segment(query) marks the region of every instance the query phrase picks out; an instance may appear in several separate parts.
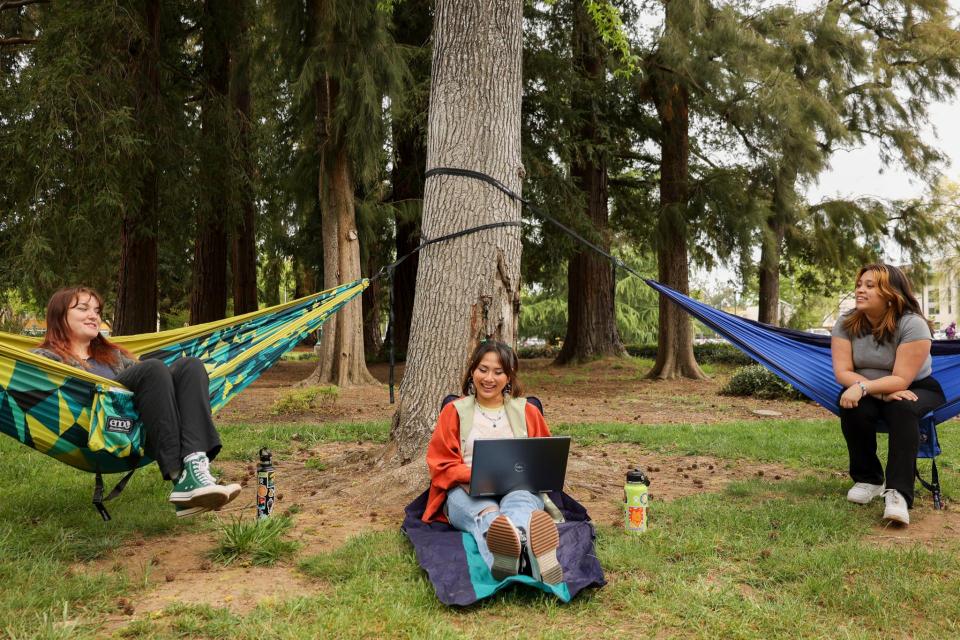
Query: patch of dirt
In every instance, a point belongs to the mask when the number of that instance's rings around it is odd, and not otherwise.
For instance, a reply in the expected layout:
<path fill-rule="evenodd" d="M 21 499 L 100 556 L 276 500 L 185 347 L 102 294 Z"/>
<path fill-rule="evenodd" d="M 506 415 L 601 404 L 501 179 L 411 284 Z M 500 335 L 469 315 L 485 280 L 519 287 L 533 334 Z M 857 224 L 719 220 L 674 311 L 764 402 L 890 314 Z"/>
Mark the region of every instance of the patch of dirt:
<path fill-rule="evenodd" d="M 719 395 L 729 376 L 720 374 L 706 380 L 683 380 L 657 381 L 644 379 L 645 369 L 632 360 L 606 359 L 581 365 L 557 367 L 548 358 L 521 361 L 520 376 L 526 392 L 544 399 L 547 422 L 582 423 L 613 422 L 643 424 L 713 423 L 759 419 L 754 410 L 774 411 L 783 419 L 829 418 L 833 415 L 815 403 L 807 401 L 764 400 Z M 284 361 L 269 370 L 218 414 L 218 420 L 225 422 L 275 421 L 292 422 L 358 421 L 390 420 L 395 407 L 389 403 L 388 366 L 382 363 L 370 365 L 370 372 L 384 385 L 342 389 L 334 405 L 296 415 L 275 416 L 271 411 L 273 404 L 295 384 L 307 378 L 317 366 L 315 361 Z M 395 374 L 397 388 L 402 380 L 404 364 L 397 364 Z"/>
<path fill-rule="evenodd" d="M 938 547 L 955 546 L 960 536 L 960 512 L 949 501 L 941 511 L 934 509 L 931 495 L 925 491 L 918 491 L 915 497 L 914 505 L 910 512 L 910 525 L 905 527 L 900 525 L 886 522 L 881 519 L 883 511 L 883 502 L 880 498 L 864 508 L 876 511 L 877 523 L 867 536 L 866 540 L 882 547 L 894 547 L 906 545 L 921 545 L 925 547 Z"/>
<path fill-rule="evenodd" d="M 299 558 L 338 548 L 348 537 L 365 532 L 397 529 L 403 519 L 403 508 L 427 486 L 425 464 L 413 470 L 424 478 L 418 490 L 403 489 L 410 483 L 393 482 L 389 476 L 375 481 L 372 470 L 383 445 L 328 443 L 275 460 L 279 500 L 276 513 L 295 512 L 291 538 L 300 543 Z M 75 570 L 125 571 L 134 583 L 146 583 L 147 589 L 132 600 L 119 602 L 110 624 L 119 627 L 138 617 L 154 615 L 174 602 L 201 603 L 245 613 L 264 600 L 311 593 L 325 587 L 286 564 L 270 567 L 224 566 L 208 559 L 217 539 L 215 530 L 167 537 L 135 539 L 91 565 L 78 565 Z M 646 469 L 651 478 L 651 523 L 656 527 L 656 504 L 703 491 L 720 491 L 732 480 L 761 475 L 771 482 L 796 477 L 797 471 L 774 465 L 722 460 L 706 456 L 693 457 L 654 455 L 635 445 L 619 443 L 581 447 L 574 444 L 569 462 L 567 491 L 584 504 L 597 524 L 622 525 L 622 493 L 626 470 L 639 465 Z M 206 516 L 227 521 L 235 516 L 254 517 L 255 484 L 252 464 L 222 461 L 226 479 L 246 483 L 239 497 L 225 510 Z M 316 470 L 316 461 L 322 462 L 324 469 Z"/>
<path fill-rule="evenodd" d="M 299 558 L 335 549 L 355 534 L 383 530 L 396 531 L 403 519 L 403 508 L 427 486 L 426 464 L 422 460 L 399 469 L 383 469 L 378 460 L 384 445 L 369 443 L 328 443 L 275 458 L 278 492 L 277 513 L 295 513 L 290 537 L 300 543 Z M 644 372 L 631 361 L 607 360 L 574 367 L 552 367 L 549 360 L 524 360 L 521 373 L 528 392 L 544 399 L 548 423 L 614 422 L 643 424 L 698 423 L 761 419 L 751 411 L 758 409 L 774 410 L 786 418 L 823 418 L 831 415 L 812 403 L 767 401 L 719 396 L 725 377 L 702 381 L 650 381 L 642 379 Z M 140 617 L 162 615 L 162 610 L 174 602 L 204 603 L 243 614 L 265 600 L 315 592 L 329 587 L 305 577 L 290 563 L 271 567 L 223 566 L 208 559 L 217 539 L 216 521 L 207 530 L 171 536 L 133 539 L 97 562 L 76 565 L 74 571 L 124 571 L 134 584 L 145 584 L 143 591 L 119 601 L 106 630 L 117 629 Z M 668 456 L 650 453 L 638 445 L 615 443 L 580 446 L 574 442 L 568 467 L 566 491 L 584 504 L 597 524 L 622 526 L 621 501 L 626 470 L 641 465 L 651 475 L 651 526 L 657 527 L 657 504 L 696 493 L 721 491 L 731 481 L 760 476 L 772 484 L 796 477 L 798 471 L 770 464 L 723 460 L 706 456 Z M 275 416 L 270 410 L 275 401 L 314 370 L 315 361 L 280 362 L 217 415 L 220 422 L 323 422 L 389 420 L 393 412 L 386 385 L 343 389 L 332 406 L 295 416 Z M 949 511 L 936 513 L 921 504 L 911 512 L 916 522 L 906 531 L 875 530 L 878 545 L 955 539 L 960 523 L 960 513 Z M 241 495 L 227 509 L 200 517 L 225 521 L 240 516 L 251 520 L 255 514 L 255 467 L 252 463 L 217 461 L 227 480 L 243 484 Z M 387 365 L 372 365 L 371 372 L 383 383 L 388 379 Z M 399 364 L 396 374 L 398 385 L 404 369 Z"/>

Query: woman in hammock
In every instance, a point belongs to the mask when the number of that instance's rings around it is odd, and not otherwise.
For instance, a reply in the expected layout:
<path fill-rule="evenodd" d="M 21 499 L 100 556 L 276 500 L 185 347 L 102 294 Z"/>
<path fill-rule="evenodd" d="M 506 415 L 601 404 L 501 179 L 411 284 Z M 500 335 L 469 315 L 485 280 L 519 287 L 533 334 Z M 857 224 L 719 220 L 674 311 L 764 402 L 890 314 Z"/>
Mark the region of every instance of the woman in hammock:
<path fill-rule="evenodd" d="M 855 309 L 841 317 L 833 328 L 831 345 L 834 371 L 837 381 L 845 388 L 840 398 L 842 431 L 849 451 L 850 474 L 855 484 L 846 495 L 849 501 L 867 505 L 875 497 L 883 495 L 885 502 L 884 519 L 907 525 L 914 496 L 914 475 L 919 442 L 919 421 L 922 416 L 946 401 L 939 383 L 932 376 L 931 331 L 907 278 L 899 268 L 882 264 L 872 264 L 861 268 L 857 275 Z M 885 473 L 876 453 L 876 434 L 879 421 L 884 421 L 889 431 L 887 467 Z"/>
<path fill-rule="evenodd" d="M 47 330 L 44 340 L 35 352 L 46 357 L 118 382 L 134 392 L 134 401 L 146 431 L 145 452 L 157 462 L 164 478 L 173 482 L 173 489 L 168 500 L 175 505 L 177 517 L 187 516 L 222 507 L 240 493 L 240 485 L 219 485 L 210 473 L 209 463 L 221 449 L 220 439 L 212 420 L 209 396 L 209 379 L 202 362 L 195 358 L 180 358 L 169 367 L 159 360 L 137 361 L 131 353 L 105 339 L 100 333 L 102 298 L 93 290 L 82 286 L 61 289 L 54 293 L 47 306 L 46 318 Z"/>
<path fill-rule="evenodd" d="M 459 530 L 472 534 L 495 579 L 500 580 L 519 572 L 521 555 L 525 547 L 533 579 L 552 584 L 563 582 L 562 569 L 557 559 L 559 536 L 554 520 L 544 509 L 544 503 L 539 495 L 523 490 L 514 491 L 498 499 L 470 497 L 465 489 L 469 488 L 474 440 L 488 438 L 541 437 L 551 435 L 540 411 L 522 398 L 520 384 L 517 378 L 518 358 L 507 344 L 486 340 L 474 351 L 462 383 L 463 398 L 444 406 L 427 450 L 427 461 L 431 477 L 428 501 L 423 517 L 424 522 L 446 521 Z M 471 422 L 466 440 L 461 444 L 461 414 Z M 526 424 L 511 425 L 510 414 Z"/>

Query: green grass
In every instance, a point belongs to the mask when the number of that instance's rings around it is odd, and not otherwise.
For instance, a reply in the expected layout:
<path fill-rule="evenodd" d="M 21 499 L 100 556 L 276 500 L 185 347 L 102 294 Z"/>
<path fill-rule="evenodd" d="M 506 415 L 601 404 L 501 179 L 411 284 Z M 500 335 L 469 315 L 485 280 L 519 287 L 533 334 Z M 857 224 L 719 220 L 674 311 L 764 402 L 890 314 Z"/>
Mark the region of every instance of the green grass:
<path fill-rule="evenodd" d="M 636 538 L 607 525 L 598 528 L 597 551 L 610 583 L 605 588 L 585 591 L 567 606 L 534 590 L 514 588 L 466 610 L 441 606 L 413 557 L 410 546 L 398 532 L 361 533 L 334 551 L 302 559 L 299 569 L 316 582 L 316 594 L 260 608 L 245 617 L 204 607 L 179 607 L 153 625 L 136 629 L 146 638 L 197 636 L 228 639 L 337 637 L 342 638 L 458 638 L 465 637 L 576 638 L 669 637 L 682 638 L 916 638 L 951 637 L 960 630 L 960 569 L 955 546 L 946 552 L 911 546 L 884 550 L 862 540 L 876 515 L 850 506 L 842 499 L 843 482 L 808 477 L 773 485 L 759 480 L 737 483 L 721 494 L 705 494 L 654 506 L 652 530 Z"/>
<path fill-rule="evenodd" d="M 333 406 L 339 395 L 339 387 L 333 386 L 310 386 L 303 388 L 296 388 L 285 392 L 276 400 L 271 408 L 271 414 L 284 416 L 304 413 L 313 409 Z"/>
<path fill-rule="evenodd" d="M 611 526 L 598 526 L 597 550 L 610 585 L 586 592 L 567 605 L 532 590 L 513 589 L 465 611 L 441 606 L 399 532 L 362 532 L 331 552 L 297 559 L 300 573 L 316 584 L 309 596 L 265 602 L 246 616 L 206 606 L 174 605 L 158 618 L 145 618 L 122 630 L 122 637 L 152 638 L 483 637 L 620 638 L 633 635 L 686 638 L 804 638 L 951 637 L 960 630 L 960 541 L 882 547 L 864 536 L 876 523 L 880 507 L 854 508 L 844 500 L 846 455 L 837 420 L 763 420 L 710 425 L 555 424 L 554 433 L 572 435 L 581 446 L 618 442 L 634 444 L 649 452 L 754 459 L 809 470 L 795 480 L 772 482 L 757 478 L 732 484 L 721 494 L 706 493 L 652 506 L 650 532 L 634 538 Z M 135 537 L 200 531 L 206 521 L 177 522 L 165 499 L 170 488 L 153 466 L 140 470 L 119 500 L 109 504 L 114 520 L 103 524 L 89 504 L 93 478 L 3 438 L 0 447 L 9 481 L 0 510 L 0 638 L 102 638 L 101 622 L 117 613 L 117 599 L 122 596 L 135 602 L 142 587 L 111 566 L 100 569 L 89 562 Z M 225 447 L 219 459 L 251 460 L 262 445 L 283 455 L 324 442 L 386 442 L 390 425 L 383 421 L 363 424 L 232 424 L 221 427 Z M 219 548 L 236 563 L 297 558 L 285 535 L 290 520 L 276 515 L 267 522 L 278 529 L 264 542 L 255 542 L 255 524 L 241 521 L 223 526 Z M 939 459 L 947 495 L 960 495 L 955 422 L 939 429 L 946 454 Z M 252 552 L 281 542 L 258 561 Z"/>
<path fill-rule="evenodd" d="M 239 516 L 221 524 L 216 547 L 211 552 L 211 559 L 228 566 L 234 562 L 247 563 L 254 565 L 270 565 L 282 560 L 291 558 L 298 547 L 298 543 L 283 539 L 294 524 L 289 516 L 276 515 L 265 519 L 245 519 Z"/>
<path fill-rule="evenodd" d="M 93 475 L 75 470 L 4 437 L 0 442 L 5 477 L 4 498 L 0 503 L 0 612 L 0 637 L 19 638 L 85 637 L 102 617 L 113 612 L 117 597 L 136 591 L 137 585 L 131 584 L 122 572 L 95 570 L 81 563 L 97 558 L 136 535 L 151 536 L 169 532 L 176 526 L 179 531 L 189 532 L 197 523 L 177 523 L 173 510 L 166 501 L 171 486 L 162 480 L 155 466 L 139 470 L 119 499 L 106 503 L 113 518 L 108 524 L 102 521 L 92 506 Z M 113 475 L 106 478 L 108 488 L 120 478 Z"/>

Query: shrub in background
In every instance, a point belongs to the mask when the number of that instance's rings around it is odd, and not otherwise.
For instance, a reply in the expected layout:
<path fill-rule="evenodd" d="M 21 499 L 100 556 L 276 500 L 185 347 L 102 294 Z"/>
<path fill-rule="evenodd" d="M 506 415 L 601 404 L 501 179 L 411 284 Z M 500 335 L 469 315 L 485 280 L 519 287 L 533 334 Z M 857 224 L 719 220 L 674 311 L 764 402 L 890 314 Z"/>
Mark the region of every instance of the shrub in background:
<path fill-rule="evenodd" d="M 338 388 L 334 386 L 314 386 L 301 389 L 294 389 L 287 392 L 275 401 L 271 411 L 275 415 L 289 415 L 302 413 L 319 408 L 328 408 L 336 402 L 339 392 Z"/>
<path fill-rule="evenodd" d="M 796 400 L 806 398 L 803 394 L 761 365 L 755 364 L 738 368 L 733 374 L 728 382 L 720 391 L 720 395 L 743 396 L 750 396 L 762 399 L 785 399 Z"/>

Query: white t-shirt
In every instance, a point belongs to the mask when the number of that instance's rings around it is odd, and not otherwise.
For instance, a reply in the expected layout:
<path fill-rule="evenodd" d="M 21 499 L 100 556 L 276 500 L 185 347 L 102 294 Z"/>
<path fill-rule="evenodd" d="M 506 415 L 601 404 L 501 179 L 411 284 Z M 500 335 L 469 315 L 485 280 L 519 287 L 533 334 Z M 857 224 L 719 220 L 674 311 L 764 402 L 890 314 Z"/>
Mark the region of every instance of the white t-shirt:
<path fill-rule="evenodd" d="M 464 447 L 463 456 L 464 464 L 471 466 L 473 454 L 474 441 L 478 439 L 494 439 L 513 438 L 514 435 L 506 416 L 505 410 L 502 406 L 495 410 L 486 409 L 478 405 L 475 406 L 473 424 Z"/>

